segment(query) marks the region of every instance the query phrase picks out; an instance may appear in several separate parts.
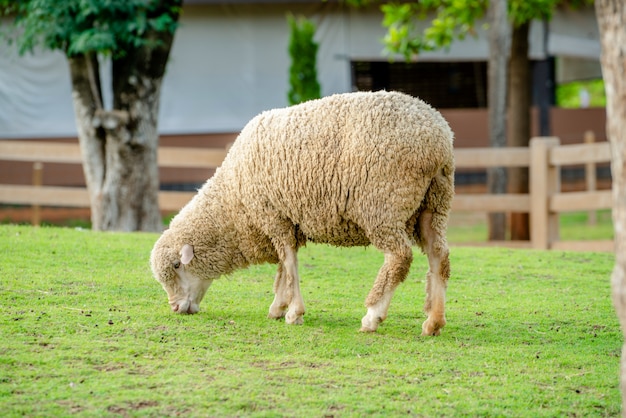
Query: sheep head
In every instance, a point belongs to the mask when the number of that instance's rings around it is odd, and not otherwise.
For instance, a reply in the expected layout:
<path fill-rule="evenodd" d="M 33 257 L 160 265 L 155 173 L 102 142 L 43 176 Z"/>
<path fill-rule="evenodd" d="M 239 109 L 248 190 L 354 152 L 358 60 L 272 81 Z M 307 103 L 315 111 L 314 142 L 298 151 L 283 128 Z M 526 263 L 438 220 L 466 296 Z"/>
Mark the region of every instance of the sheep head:
<path fill-rule="evenodd" d="M 189 244 L 175 245 L 177 241 L 166 231 L 155 244 L 151 254 L 151 267 L 154 276 L 168 294 L 168 300 L 172 310 L 180 314 L 192 314 L 198 312 L 200 303 L 212 282 L 212 279 L 206 279 L 197 274 L 194 268 L 195 255 L 193 246 Z"/>

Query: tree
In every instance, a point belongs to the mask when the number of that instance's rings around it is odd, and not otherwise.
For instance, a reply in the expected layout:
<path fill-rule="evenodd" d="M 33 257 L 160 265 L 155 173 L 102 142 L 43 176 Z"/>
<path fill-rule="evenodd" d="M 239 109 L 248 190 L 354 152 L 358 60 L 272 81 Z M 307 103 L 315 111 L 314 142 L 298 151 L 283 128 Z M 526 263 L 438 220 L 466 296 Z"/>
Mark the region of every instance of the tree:
<path fill-rule="evenodd" d="M 90 198 L 92 226 L 95 230 L 158 231 L 163 227 L 158 204 L 158 167 L 157 163 L 158 133 L 157 129 L 160 89 L 183 0 L 26 0 L 20 1 L 0 0 L 0 13 L 13 18 L 12 36 L 9 40 L 17 43 L 21 54 L 40 47 L 62 51 L 68 59 L 78 135 L 83 159 L 83 167 Z M 105 57 L 111 58 L 112 85 L 106 87 L 112 90 L 113 109 L 104 109 L 99 60 Z"/>
<path fill-rule="evenodd" d="M 531 117 L 530 113 L 531 101 L 531 89 L 530 62 L 528 56 L 529 45 L 528 36 L 530 21 L 526 21 L 519 24 L 515 24 L 512 32 L 511 51 L 509 61 L 508 102 L 508 108 L 513 110 L 510 115 L 507 137 L 507 145 L 512 146 L 528 146 L 531 134 Z M 529 193 L 529 175 L 528 168 L 522 167 L 510 167 L 508 171 L 508 192 L 513 193 Z M 515 240 L 530 240 L 530 222 L 528 213 L 512 212 L 510 219 L 510 239 Z"/>
<path fill-rule="evenodd" d="M 388 4 L 381 6 L 384 16 L 383 24 L 389 29 L 384 41 L 389 52 L 403 54 L 407 59 L 422 52 L 447 47 L 455 40 L 464 38 L 475 33 L 476 22 L 484 16 L 489 4 L 488 0 L 423 0 L 418 2 L 399 4 Z M 507 85 L 509 114 L 506 144 L 513 146 L 528 146 L 530 135 L 530 115 L 531 95 L 528 53 L 528 33 L 530 22 L 534 19 L 550 20 L 553 11 L 559 3 L 567 4 L 572 7 L 578 7 L 591 1 L 587 0 L 560 1 L 556 0 L 509 0 L 508 5 L 508 15 L 512 29 L 508 67 L 509 76 Z M 512 193 L 528 193 L 528 169 L 508 169 L 508 190 Z M 511 219 L 511 239 L 530 239 L 528 213 L 513 213 Z M 503 215 L 490 216 L 490 239 L 503 239 L 505 228 Z M 503 193 L 505 188 L 502 169 L 489 173 L 489 188 L 491 193 Z M 435 11 L 436 15 L 429 27 L 422 31 L 417 30 L 416 20 L 425 18 L 429 11 Z M 490 141 L 493 146 L 502 146 L 501 127 L 492 127 L 490 131 Z M 506 120 L 506 114 L 490 115 L 502 120 Z M 491 38 L 490 47 L 499 40 Z M 491 56 L 489 61 L 499 59 Z M 490 72 L 494 71 L 490 65 Z"/>
<path fill-rule="evenodd" d="M 290 89 L 288 93 L 289 104 L 291 105 L 314 99 L 321 98 L 320 85 L 317 78 L 316 62 L 317 58 L 318 44 L 314 41 L 315 29 L 315 25 L 309 20 L 303 17 L 297 19 L 293 16 L 289 14 L 288 19 L 290 30 L 290 34 L 289 52 L 291 59 L 291 64 L 289 72 Z"/>
<path fill-rule="evenodd" d="M 599 26 L 602 51 L 601 56 L 601 63 L 606 92 L 607 130 L 607 135 L 610 142 L 612 159 L 611 163 L 612 177 L 613 211 L 612 215 L 615 235 L 615 251 L 616 261 L 612 276 L 612 284 L 613 300 L 625 338 L 626 336 L 626 171 L 624 166 L 626 159 L 626 64 L 624 58 L 626 54 L 626 5 L 623 0 L 596 0 L 596 14 Z M 621 382 L 623 415 L 626 410 L 626 343 L 622 349 L 621 366 Z"/>
<path fill-rule="evenodd" d="M 507 0 L 492 0 L 489 8 L 490 14 L 491 30 L 489 36 L 488 89 L 489 125 L 490 142 L 492 147 L 506 147 L 507 77 L 507 63 L 509 52 L 511 35 L 507 15 Z M 487 175 L 487 183 L 489 191 L 494 194 L 501 194 L 506 192 L 506 170 L 501 167 L 495 167 L 488 170 Z M 504 240 L 506 220 L 504 213 L 489 213 L 489 240 Z"/>
<path fill-rule="evenodd" d="M 528 35 L 531 21 L 535 19 L 548 20 L 557 4 L 557 0 L 535 0 L 531 1 L 511 1 L 509 11 L 512 21 L 512 38 L 509 65 L 508 97 L 510 113 L 509 124 L 507 134 L 507 145 L 514 147 L 528 147 L 531 135 L 531 118 L 530 109 L 532 104 L 531 91 L 531 80 L 530 61 L 528 57 L 529 47 Z M 508 192 L 513 193 L 529 193 L 529 177 L 528 168 L 515 167 L 508 169 Z M 529 214 L 513 212 L 510 219 L 510 236 L 512 240 L 530 240 L 530 229 Z"/>

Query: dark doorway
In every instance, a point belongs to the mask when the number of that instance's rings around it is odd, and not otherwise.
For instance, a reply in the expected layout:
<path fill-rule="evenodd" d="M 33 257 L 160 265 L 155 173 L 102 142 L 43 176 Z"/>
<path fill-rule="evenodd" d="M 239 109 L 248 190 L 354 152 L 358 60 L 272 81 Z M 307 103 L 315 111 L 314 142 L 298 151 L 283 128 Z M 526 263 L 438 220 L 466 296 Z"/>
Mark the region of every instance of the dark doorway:
<path fill-rule="evenodd" d="M 487 63 L 483 61 L 457 62 L 419 62 L 351 61 L 354 90 L 364 91 L 391 90 L 401 91 L 420 98 L 436 108 L 482 108 L 487 107 Z"/>

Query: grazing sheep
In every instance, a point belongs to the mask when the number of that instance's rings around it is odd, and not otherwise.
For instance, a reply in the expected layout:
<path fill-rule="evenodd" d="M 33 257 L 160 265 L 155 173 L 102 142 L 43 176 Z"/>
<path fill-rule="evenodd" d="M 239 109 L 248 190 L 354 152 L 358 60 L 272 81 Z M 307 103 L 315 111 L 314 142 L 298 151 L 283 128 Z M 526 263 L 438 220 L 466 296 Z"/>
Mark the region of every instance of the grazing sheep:
<path fill-rule="evenodd" d="M 444 312 L 446 286 L 450 273 L 447 242 L 445 235 L 454 187 L 453 133 L 441 114 L 419 99 L 396 92 L 361 92 L 335 95 L 284 109 L 267 111 L 252 119 L 243 129 L 222 165 L 174 219 L 156 243 L 151 255 L 152 271 L 167 293 L 172 310 L 179 313 L 195 313 L 212 280 L 237 269 L 264 262 L 279 263 L 274 285 L 275 298 L 269 309 L 269 318 L 284 318 L 288 324 L 302 324 L 305 310 L 300 288 L 296 253 L 308 240 L 339 246 L 363 246 L 371 244 L 385 253 L 384 262 L 366 300 L 367 313 L 362 320 L 361 331 L 374 331 L 385 318 L 395 289 L 407 276 L 413 256 L 411 245 L 416 243 L 428 257 L 429 267 L 427 277 L 425 310 L 428 316 L 422 327 L 422 335 L 438 335 L 446 322 Z"/>

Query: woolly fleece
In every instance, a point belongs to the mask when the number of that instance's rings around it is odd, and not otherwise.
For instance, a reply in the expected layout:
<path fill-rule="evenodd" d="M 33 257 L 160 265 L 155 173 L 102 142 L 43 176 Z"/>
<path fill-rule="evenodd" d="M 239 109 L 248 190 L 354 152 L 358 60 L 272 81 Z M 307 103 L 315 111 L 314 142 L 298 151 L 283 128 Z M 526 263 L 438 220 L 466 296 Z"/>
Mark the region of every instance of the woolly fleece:
<path fill-rule="evenodd" d="M 387 254 L 406 253 L 406 246 L 416 244 L 425 250 L 426 242 L 419 220 L 421 214 L 428 211 L 430 243 L 440 257 L 446 281 L 449 273 L 445 235 L 454 187 L 453 133 L 440 113 L 419 99 L 397 92 L 360 92 L 335 95 L 291 107 L 263 112 L 246 125 L 231 148 L 223 164 L 173 220 L 154 247 L 151 258 L 154 275 L 167 291 L 175 292 L 177 277 L 174 266 L 181 259 L 181 249 L 185 244 L 193 246 L 194 259 L 184 268 L 196 277 L 210 280 L 251 264 L 285 261 L 287 247 L 295 251 L 308 240 L 340 246 L 361 246 L 372 244 Z"/>

